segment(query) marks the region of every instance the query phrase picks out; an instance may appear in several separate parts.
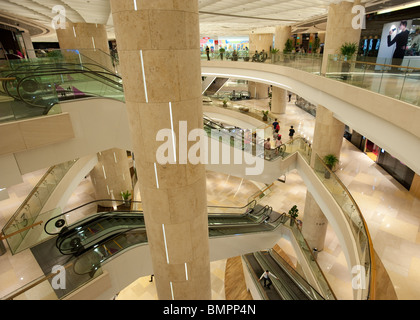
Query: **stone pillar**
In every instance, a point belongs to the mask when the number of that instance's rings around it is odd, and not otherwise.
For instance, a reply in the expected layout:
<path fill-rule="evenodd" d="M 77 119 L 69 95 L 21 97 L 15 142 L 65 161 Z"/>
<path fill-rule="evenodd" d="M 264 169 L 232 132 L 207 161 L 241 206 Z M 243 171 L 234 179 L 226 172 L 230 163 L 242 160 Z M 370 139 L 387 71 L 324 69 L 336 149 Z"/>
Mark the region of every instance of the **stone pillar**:
<path fill-rule="evenodd" d="M 302 233 L 307 242 L 311 249 L 317 248 L 318 251 L 323 251 L 324 246 L 328 224 L 328 220 L 325 216 L 310 192 L 307 191 L 304 211 L 304 215 L 302 225 Z"/>
<path fill-rule="evenodd" d="M 285 47 L 285 45 L 286 41 L 292 37 L 291 28 L 290 26 L 277 26 L 275 29 L 275 37 L 274 48 L 279 49 L 279 53 L 282 53 Z"/>
<path fill-rule="evenodd" d="M 59 44 L 61 50 L 70 49 L 79 49 L 82 54 L 87 57 L 86 62 L 90 62 L 90 59 L 105 67 L 110 70 L 113 70 L 112 61 L 110 56 L 107 32 L 105 26 L 106 25 L 90 23 L 74 23 L 66 22 L 66 29 L 57 29 L 56 31 Z"/>
<path fill-rule="evenodd" d="M 288 100 L 287 90 L 281 89 L 283 88 L 275 87 L 273 85 L 272 92 L 272 103 L 271 112 L 277 114 L 283 114 L 286 112 L 286 108 Z"/>
<path fill-rule="evenodd" d="M 248 81 L 248 91 L 250 92 L 251 96 L 251 98 L 260 99 L 265 99 L 269 97 L 269 85 L 263 83 Z"/>
<path fill-rule="evenodd" d="M 361 29 L 354 29 L 352 26 L 352 21 L 355 16 L 355 14 L 351 12 L 354 5 L 360 5 L 361 0 L 355 0 L 354 3 L 345 1 L 338 3 L 333 3 L 329 6 L 327 22 L 325 42 L 321 73 L 325 74 L 327 70 L 328 55 L 333 54 L 340 54 L 340 47 L 347 42 L 359 44 L 361 32 Z"/>
<path fill-rule="evenodd" d="M 420 174 L 419 176 L 416 172 L 415 174 L 411 185 L 409 192 L 410 191 L 411 194 L 419 199 L 420 199 Z"/>
<path fill-rule="evenodd" d="M 322 158 L 328 154 L 333 154 L 339 159 L 342 145 L 345 126 L 342 122 L 336 119 L 331 111 L 320 105 L 317 106 L 315 127 L 313 140 L 312 151 L 311 166 L 314 167 L 315 159 L 315 155 L 318 154 Z"/>
<path fill-rule="evenodd" d="M 111 0 L 111 5 L 128 115 L 144 212 L 149 246 L 152 259 L 158 297 L 163 300 L 180 299 L 191 300 L 195 299 L 210 300 L 211 294 L 206 184 L 205 166 L 201 163 L 193 164 L 185 159 L 188 148 L 198 142 L 189 142 L 187 146 L 177 143 L 178 131 L 184 132 L 179 121 L 185 121 L 188 128 L 182 136 L 194 129 L 203 129 L 203 119 L 201 88 L 200 40 L 199 29 L 198 0 L 163 0 L 157 1 L 125 0 Z M 170 160 L 174 159 L 175 164 L 159 164 L 157 157 L 157 152 L 165 142 L 157 141 L 157 134 L 162 129 L 173 130 L 177 135 L 167 138 L 171 145 Z M 172 143 L 176 144 L 175 153 L 172 149 Z"/>
<path fill-rule="evenodd" d="M 252 60 L 252 55 L 254 54 L 256 50 L 260 53 L 264 48 L 264 50 L 270 57 L 270 49 L 273 45 L 273 34 L 269 33 L 270 34 L 254 34 L 252 32 L 249 36 L 249 55 Z"/>
<path fill-rule="evenodd" d="M 128 159 L 127 156 L 126 151 L 121 149 L 114 148 L 98 153 L 98 162 L 97 164 L 90 173 L 93 186 L 94 186 L 95 194 L 97 200 L 106 199 L 122 200 L 121 192 L 130 191 L 131 194 L 133 187 L 132 185 Z M 116 204 L 121 206 L 121 202 L 116 203 L 106 202 L 102 202 L 101 205 L 105 207 L 111 207 Z"/>

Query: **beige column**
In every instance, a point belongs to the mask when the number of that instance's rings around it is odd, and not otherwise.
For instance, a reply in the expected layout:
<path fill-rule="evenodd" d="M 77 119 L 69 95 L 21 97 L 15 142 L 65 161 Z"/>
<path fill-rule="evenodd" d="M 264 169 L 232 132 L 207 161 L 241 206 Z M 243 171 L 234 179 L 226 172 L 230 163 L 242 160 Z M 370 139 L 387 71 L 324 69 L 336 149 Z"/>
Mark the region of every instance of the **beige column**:
<path fill-rule="evenodd" d="M 132 185 L 128 159 L 126 151 L 121 149 L 115 148 L 97 153 L 98 160 L 97 164 L 90 173 L 91 179 L 94 187 L 96 199 L 98 200 L 105 199 L 109 199 L 122 200 L 121 192 L 129 191 L 132 195 Z M 104 202 L 100 205 L 107 207 L 111 207 L 116 204 L 121 206 L 121 203 Z"/>
<path fill-rule="evenodd" d="M 70 49 L 79 49 L 82 54 L 87 57 L 86 62 L 90 59 L 107 68 L 113 71 L 112 61 L 109 55 L 109 48 L 107 32 L 105 26 L 101 24 L 87 23 L 74 23 L 66 22 L 66 28 L 56 30 L 58 40 L 61 50 Z"/>
<path fill-rule="evenodd" d="M 333 3 L 329 6 L 327 22 L 325 42 L 321 73 L 325 74 L 327 70 L 328 55 L 333 54 L 340 54 L 340 47 L 347 42 L 359 44 L 361 32 L 361 28 L 354 29 L 352 25 L 352 21 L 356 14 L 352 13 L 352 9 L 354 5 L 360 5 L 361 0 L 356 0 L 352 2 L 343 1 L 339 3 Z"/>
<path fill-rule="evenodd" d="M 336 119 L 331 111 L 324 107 L 318 104 L 317 108 L 314 134 L 312 148 L 312 152 L 311 165 L 313 168 L 315 161 L 315 155 L 318 154 L 322 158 L 328 154 L 333 154 L 339 159 L 342 145 L 345 126 L 342 122 Z"/>
<path fill-rule="evenodd" d="M 277 114 L 284 114 L 286 111 L 287 102 L 288 102 L 287 90 L 281 89 L 283 88 L 275 87 L 273 85 L 272 92 L 272 101 L 271 112 Z"/>
<path fill-rule="evenodd" d="M 159 299 L 170 300 L 211 299 L 210 266 L 209 255 L 207 200 L 205 166 L 201 164 L 193 164 L 185 159 L 187 150 L 183 144 L 177 143 L 181 121 L 185 122 L 189 131 L 203 128 L 203 118 L 201 88 L 201 76 L 198 0 L 161 0 L 157 1 L 135 0 L 110 0 L 118 48 L 127 109 L 144 211 L 148 240 Z M 157 152 L 165 142 L 157 141 L 157 134 L 163 129 L 169 130 L 173 128 L 177 136 L 168 137 L 169 145 L 176 144 L 176 152 L 168 152 L 170 158 L 175 160 L 176 164 L 159 164 L 157 157 Z M 198 142 L 189 142 L 188 147 Z"/>
<path fill-rule="evenodd" d="M 272 33 L 264 34 L 255 34 L 251 33 L 249 36 L 249 54 L 251 58 L 252 56 L 256 50 L 260 53 L 264 48 L 264 50 L 270 57 L 270 49 L 273 45 L 273 35 Z"/>
<path fill-rule="evenodd" d="M 265 99 L 269 97 L 269 85 L 263 83 L 248 81 L 248 91 L 250 92 L 251 96 L 251 98 L 260 99 Z"/>
<path fill-rule="evenodd" d="M 285 45 L 286 41 L 292 37 L 291 28 L 291 26 L 277 26 L 275 29 L 275 37 L 274 48 L 280 49 L 279 50 L 279 52 L 282 53 L 285 47 Z"/>
<path fill-rule="evenodd" d="M 420 199 L 420 174 L 419 176 L 416 172 L 415 174 L 410 188 L 410 190 L 409 190 L 412 195 Z"/>
<path fill-rule="evenodd" d="M 319 251 L 323 250 L 325 241 L 328 224 L 328 220 L 325 216 L 310 192 L 307 191 L 304 211 L 304 215 L 302 225 L 302 233 L 307 242 L 311 249 L 315 248 Z"/>
<path fill-rule="evenodd" d="M 333 113 L 321 105 L 317 105 L 317 110 L 312 150 L 311 166 L 314 167 L 317 153 L 322 158 L 328 154 L 333 154 L 339 159 L 342 144 L 345 125 L 341 122 L 334 118 Z M 304 231 L 303 235 L 313 249 L 315 246 L 320 252 L 324 245 L 328 222 L 326 218 L 311 194 L 307 192 L 304 215 L 303 224 Z"/>

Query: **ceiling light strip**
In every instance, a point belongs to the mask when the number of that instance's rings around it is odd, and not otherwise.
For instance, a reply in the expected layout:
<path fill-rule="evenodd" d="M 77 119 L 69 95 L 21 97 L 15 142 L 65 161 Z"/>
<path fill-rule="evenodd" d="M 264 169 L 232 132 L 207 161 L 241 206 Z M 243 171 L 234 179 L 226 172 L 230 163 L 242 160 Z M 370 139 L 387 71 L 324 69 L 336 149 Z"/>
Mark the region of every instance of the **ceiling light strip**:
<path fill-rule="evenodd" d="M 134 10 L 137 11 L 138 10 L 137 5 L 137 0 L 133 0 L 134 2 Z"/>
<path fill-rule="evenodd" d="M 238 18 L 251 19 L 261 20 L 274 21 L 296 22 L 301 21 L 299 20 L 279 19 L 271 18 L 254 17 L 250 16 L 244 16 L 229 14 L 218 13 L 202 11 L 199 11 L 199 14 L 205 14 L 218 16 L 222 16 Z"/>
<path fill-rule="evenodd" d="M 140 51 L 141 65 L 142 69 L 142 73 L 144 86 L 145 94 L 146 103 L 148 103 L 147 84 L 146 86 L 145 70 L 144 67 L 143 54 L 141 49 Z"/>
<path fill-rule="evenodd" d="M 74 37 L 77 37 L 74 25 L 72 28 L 73 28 Z"/>
<path fill-rule="evenodd" d="M 170 101 L 169 104 L 170 118 L 172 134 L 172 139 L 174 155 L 174 161 L 176 164 L 176 159 L 177 159 L 176 155 L 176 151 L 175 134 L 173 122 L 172 107 L 172 105 Z"/>

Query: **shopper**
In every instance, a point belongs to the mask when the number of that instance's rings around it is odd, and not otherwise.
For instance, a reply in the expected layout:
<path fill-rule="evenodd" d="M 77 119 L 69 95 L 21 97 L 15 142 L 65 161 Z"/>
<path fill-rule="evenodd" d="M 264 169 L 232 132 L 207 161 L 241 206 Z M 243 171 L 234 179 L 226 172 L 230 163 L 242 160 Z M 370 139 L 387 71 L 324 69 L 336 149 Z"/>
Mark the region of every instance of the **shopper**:
<path fill-rule="evenodd" d="M 278 154 L 280 149 L 280 146 L 283 144 L 281 139 L 281 135 L 279 134 L 275 142 L 276 152 L 276 154 Z"/>
<path fill-rule="evenodd" d="M 206 49 L 207 60 L 210 61 L 210 50 L 208 46 L 206 46 L 206 47 L 205 51 Z"/>
<path fill-rule="evenodd" d="M 265 158 L 270 158 L 271 144 L 270 138 L 267 138 L 267 139 L 264 144 L 264 154 Z"/>
<path fill-rule="evenodd" d="M 276 130 L 277 128 L 278 125 L 279 127 L 279 122 L 277 120 L 279 119 L 275 118 L 275 120 L 272 124 L 273 126 L 273 130 Z"/>
<path fill-rule="evenodd" d="M 292 94 L 291 92 L 288 92 L 289 102 L 291 102 Z"/>
<path fill-rule="evenodd" d="M 289 130 L 289 138 L 292 140 L 295 133 L 295 131 L 292 125 L 291 128 Z"/>
<path fill-rule="evenodd" d="M 264 278 L 264 284 L 263 286 L 268 288 L 269 290 L 272 283 L 272 282 L 270 278 L 271 276 L 276 279 L 278 280 L 278 278 L 273 274 L 268 271 L 270 270 L 266 270 L 261 276 L 259 280 L 260 282 L 262 278 L 263 280 Z M 267 284 L 268 281 L 268 286 Z"/>

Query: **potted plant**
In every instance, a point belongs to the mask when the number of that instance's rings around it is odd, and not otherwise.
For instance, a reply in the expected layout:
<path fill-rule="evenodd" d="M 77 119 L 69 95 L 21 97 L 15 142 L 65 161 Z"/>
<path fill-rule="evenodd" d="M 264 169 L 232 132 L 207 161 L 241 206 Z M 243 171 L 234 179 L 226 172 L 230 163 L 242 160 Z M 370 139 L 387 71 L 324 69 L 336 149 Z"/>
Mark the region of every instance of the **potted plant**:
<path fill-rule="evenodd" d="M 249 61 L 250 57 L 249 59 L 249 52 L 247 51 L 245 51 L 245 54 L 243 60 L 245 61 Z"/>
<path fill-rule="evenodd" d="M 228 101 L 229 100 L 225 99 L 223 101 L 223 107 L 225 107 L 226 109 L 227 105 Z"/>
<path fill-rule="evenodd" d="M 327 167 L 331 170 L 333 170 L 334 166 L 339 162 L 339 159 L 333 154 L 329 154 L 325 156 L 324 156 L 323 160 Z M 325 172 L 325 178 L 328 179 L 330 178 L 330 173 L 327 169 Z"/>
<path fill-rule="evenodd" d="M 271 53 L 272 57 L 271 55 L 272 62 L 276 62 L 277 52 L 278 54 L 279 50 L 280 49 L 274 48 L 271 49 Z"/>
<path fill-rule="evenodd" d="M 313 47 L 313 52 L 316 53 L 317 53 L 320 46 L 320 38 L 318 37 L 316 37 L 313 44 L 312 49 Z"/>
<path fill-rule="evenodd" d="M 267 110 L 263 111 L 262 110 L 263 116 L 262 120 L 264 121 L 268 121 L 268 117 L 269 111 Z"/>
<path fill-rule="evenodd" d="M 130 202 L 131 193 L 128 190 L 124 192 L 122 190 L 121 195 L 123 200 L 123 204 L 126 205 Z"/>
<path fill-rule="evenodd" d="M 350 62 L 348 62 L 358 50 L 358 44 L 356 43 L 351 43 L 345 42 L 340 48 L 340 52 L 344 59 L 344 61 L 342 67 L 342 71 L 343 75 L 342 78 L 343 80 L 347 80 L 348 76 L 348 72 L 350 71 Z"/>
<path fill-rule="evenodd" d="M 219 48 L 219 52 L 221 60 L 223 60 L 223 56 L 225 52 L 225 49 L 223 48 Z"/>
<path fill-rule="evenodd" d="M 293 41 L 291 39 L 287 39 L 283 52 L 283 53 L 288 54 L 292 52 L 293 48 Z"/>
<path fill-rule="evenodd" d="M 290 215 L 290 226 L 293 226 L 294 223 L 296 218 L 298 217 L 298 211 L 299 211 L 297 207 L 297 205 L 295 205 L 289 210 L 288 214 Z"/>

